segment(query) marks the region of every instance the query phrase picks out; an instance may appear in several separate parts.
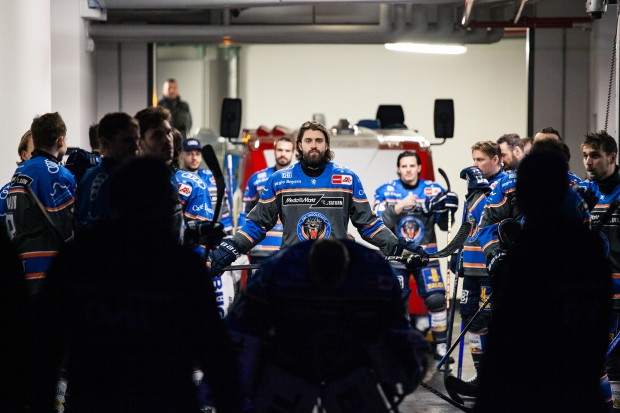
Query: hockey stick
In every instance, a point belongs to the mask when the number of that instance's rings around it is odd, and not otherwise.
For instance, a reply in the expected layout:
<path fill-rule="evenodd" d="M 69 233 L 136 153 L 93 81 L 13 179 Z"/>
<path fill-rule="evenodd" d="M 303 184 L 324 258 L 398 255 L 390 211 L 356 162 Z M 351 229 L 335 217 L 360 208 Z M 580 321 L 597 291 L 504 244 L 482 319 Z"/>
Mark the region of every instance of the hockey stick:
<path fill-rule="evenodd" d="M 216 205 L 214 209 L 213 216 L 213 221 L 216 221 L 219 215 L 224 196 L 225 188 L 225 183 L 222 171 L 220 167 L 219 162 L 211 145 L 206 145 L 202 147 L 201 153 L 205 162 L 211 171 L 215 180 L 216 184 L 217 192 L 216 190 L 217 196 Z"/>
<path fill-rule="evenodd" d="M 458 344 L 461 339 L 470 328 L 473 323 L 482 312 L 486 308 L 492 297 L 493 293 L 492 291 L 462 331 L 458 337 L 448 350 L 447 352 L 438 363 L 436 367 L 438 370 L 445 363 L 449 356 L 454 350 L 458 345 Z"/>
<path fill-rule="evenodd" d="M 606 357 L 609 357 L 610 355 L 613 351 L 620 341 L 620 333 L 618 333 L 613 339 L 610 343 L 606 352 Z"/>
<path fill-rule="evenodd" d="M 451 399 L 431 386 L 424 382 L 420 382 L 420 386 L 447 402 L 456 407 L 462 411 L 466 412 L 470 412 L 473 411 L 472 409 Z"/>
<path fill-rule="evenodd" d="M 224 267 L 222 271 L 228 271 L 243 270 L 254 269 L 258 269 L 260 268 L 260 264 L 242 264 L 240 265 L 233 265 L 225 267 Z"/>
<path fill-rule="evenodd" d="M 447 343 L 451 343 L 452 337 L 453 327 L 456 309 L 456 303 L 458 292 L 459 275 L 458 274 L 458 264 L 457 267 L 457 272 L 455 273 L 455 277 L 452 294 L 452 299 L 453 305 L 450 309 L 448 316 L 447 342 Z M 450 372 L 450 363 L 445 363 L 444 374 L 444 381 L 449 376 Z M 449 272 L 447 276 L 450 276 Z"/>
<path fill-rule="evenodd" d="M 53 233 L 60 241 L 64 243 L 68 241 L 63 238 L 62 234 L 59 229 L 58 229 L 49 215 L 45 207 L 42 203 L 29 185 L 24 185 L 27 192 L 36 205 L 37 205 L 45 219 L 49 225 Z"/>
<path fill-rule="evenodd" d="M 446 303 L 447 309 L 450 309 L 452 304 L 450 300 L 450 296 L 449 296 L 451 281 L 451 275 L 450 270 L 451 269 L 447 268 L 446 275 Z M 451 240 L 452 218 L 452 213 L 448 210 L 448 217 L 447 240 L 448 245 Z M 438 168 L 438 173 L 442 176 L 446 183 L 447 191 L 451 191 L 451 187 L 450 182 L 447 175 L 443 169 Z M 448 369 L 446 367 L 446 375 Z"/>

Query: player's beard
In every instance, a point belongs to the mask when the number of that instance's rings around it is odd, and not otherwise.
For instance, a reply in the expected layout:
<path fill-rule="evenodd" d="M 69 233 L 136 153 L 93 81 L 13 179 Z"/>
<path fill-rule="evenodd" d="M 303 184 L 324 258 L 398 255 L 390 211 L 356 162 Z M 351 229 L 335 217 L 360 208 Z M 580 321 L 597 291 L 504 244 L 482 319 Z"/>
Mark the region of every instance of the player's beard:
<path fill-rule="evenodd" d="M 277 159 L 276 160 L 277 167 L 281 169 L 286 167 L 290 165 L 291 161 L 290 159 L 283 157 L 281 157 Z"/>
<path fill-rule="evenodd" d="M 303 158 L 306 163 L 311 167 L 317 167 L 324 163 L 325 161 L 325 155 L 326 151 L 320 152 L 322 151 L 316 150 L 310 150 L 312 151 L 304 152 L 303 154 Z"/>

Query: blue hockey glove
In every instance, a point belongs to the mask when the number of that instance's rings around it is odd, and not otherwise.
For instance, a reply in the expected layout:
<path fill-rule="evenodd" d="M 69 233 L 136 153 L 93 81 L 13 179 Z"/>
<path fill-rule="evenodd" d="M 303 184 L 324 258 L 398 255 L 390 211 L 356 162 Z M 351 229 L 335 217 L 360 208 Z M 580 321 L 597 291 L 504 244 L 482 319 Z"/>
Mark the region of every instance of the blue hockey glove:
<path fill-rule="evenodd" d="M 467 186 L 468 190 L 486 190 L 490 188 L 488 180 L 484 177 L 482 171 L 476 166 L 470 166 L 463 169 L 460 173 L 460 178 L 467 180 Z"/>
<path fill-rule="evenodd" d="M 458 209 L 458 196 L 455 192 L 445 191 L 426 199 L 422 205 L 422 209 L 425 214 L 435 213 L 439 213 L 447 211 L 453 212 Z"/>
<path fill-rule="evenodd" d="M 209 272 L 212 277 L 218 276 L 222 273 L 224 268 L 232 264 L 241 254 L 240 254 L 238 245 L 231 239 L 226 239 L 221 242 L 217 248 L 209 252 L 207 260 L 210 268 Z"/>
<path fill-rule="evenodd" d="M 487 260 L 487 271 L 490 276 L 495 276 L 499 274 L 504 263 L 507 255 L 505 251 L 501 249 L 498 249 L 490 255 Z"/>

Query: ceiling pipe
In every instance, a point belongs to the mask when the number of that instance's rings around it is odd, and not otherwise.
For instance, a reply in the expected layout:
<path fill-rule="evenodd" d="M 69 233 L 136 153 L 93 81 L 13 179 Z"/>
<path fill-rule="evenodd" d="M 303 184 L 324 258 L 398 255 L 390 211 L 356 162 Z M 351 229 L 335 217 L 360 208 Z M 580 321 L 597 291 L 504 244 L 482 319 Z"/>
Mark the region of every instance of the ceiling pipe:
<path fill-rule="evenodd" d="M 309 5 L 341 3 L 402 4 L 402 0 L 230 0 L 226 1 L 218 0 L 99 0 L 99 4 L 102 9 L 194 9 L 221 8 L 258 7 L 280 6 L 290 4 L 300 5 L 304 4 Z M 428 4 L 439 3 L 448 4 L 457 4 L 461 0 L 412 0 L 411 3 Z M 501 0 L 492 0 L 487 2 L 496 2 Z"/>
<path fill-rule="evenodd" d="M 115 42 L 198 43 L 220 43 L 223 39 L 238 44 L 380 44 L 402 41 L 440 43 L 481 44 L 494 43 L 502 39 L 503 29 L 488 29 L 464 30 L 455 28 L 453 10 L 450 6 L 438 6 L 438 23 L 428 24 L 425 13 L 417 17 L 413 27 L 404 28 L 404 9 L 398 7 L 395 12 L 397 21 L 394 29 L 390 13 L 390 6 L 381 4 L 379 25 L 335 25 L 331 24 L 315 25 L 185 25 L 157 24 L 109 24 L 92 22 L 89 27 L 89 34 L 94 40 Z"/>

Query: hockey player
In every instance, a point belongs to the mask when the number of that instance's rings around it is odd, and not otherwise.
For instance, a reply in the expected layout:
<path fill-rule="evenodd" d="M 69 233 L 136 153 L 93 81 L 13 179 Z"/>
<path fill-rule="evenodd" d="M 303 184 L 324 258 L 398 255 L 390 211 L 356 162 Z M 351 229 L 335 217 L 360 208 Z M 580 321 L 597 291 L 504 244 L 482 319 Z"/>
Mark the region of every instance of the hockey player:
<path fill-rule="evenodd" d="M 24 266 L 24 271 L 31 295 L 37 295 L 53 258 L 64 244 L 73 239 L 73 212 L 76 184 L 73 175 L 59 163 L 67 149 L 66 126 L 61 116 L 57 112 L 45 114 L 34 119 L 30 128 L 35 149 L 32 154 L 32 158 L 19 165 L 12 178 L 7 197 L 7 228 L 13 244 L 17 251 Z"/>
<path fill-rule="evenodd" d="M 383 220 L 386 226 L 397 236 L 410 238 L 424 248 L 427 253 L 437 252 L 437 242 L 434 225 L 445 231 L 448 226 L 448 214 L 454 214 L 458 206 L 458 196 L 452 192 L 446 192 L 442 186 L 430 180 L 419 180 L 419 174 L 422 167 L 419 155 L 413 151 L 404 151 L 397 156 L 397 174 L 400 179 L 393 180 L 381 186 L 375 191 L 373 208 Z M 435 360 L 441 359 L 447 351 L 447 317 L 444 285 L 438 260 L 433 260 L 428 267 L 416 270 L 414 274 L 418 288 L 418 294 L 424 301 L 430 313 L 430 328 L 435 346 Z M 404 273 L 403 278 L 403 286 L 408 285 L 409 273 Z"/>
<path fill-rule="evenodd" d="M 504 170 L 516 170 L 519 163 L 524 157 L 525 155 L 523 143 L 518 134 L 504 134 L 497 140 L 501 153 L 501 161 L 502 161 Z"/>
<path fill-rule="evenodd" d="M 495 188 L 499 181 L 508 175 L 502 169 L 500 158 L 500 147 L 492 141 L 481 141 L 474 144 L 471 149 L 472 153 L 473 165 L 462 170 L 460 177 L 467 180 L 468 191 L 464 209 L 464 221 L 473 223 L 469 237 L 462 248 L 460 269 L 463 280 L 462 294 L 460 304 L 460 313 L 463 321 L 466 325 L 491 292 L 491 281 L 486 270 L 486 260 L 478 239 L 477 227 L 484 209 L 486 198 L 491 190 Z M 466 381 L 476 385 L 480 361 L 486 349 L 486 336 L 492 308 L 488 305 L 469 330 L 469 337 L 470 349 L 477 375 Z"/>
<path fill-rule="evenodd" d="M 611 283 L 609 267 L 606 262 L 602 239 L 566 209 L 566 199 L 574 199 L 576 193 L 570 189 L 567 177 L 568 165 L 559 152 L 537 150 L 535 143 L 533 150 L 520 164 L 516 183 L 517 207 L 526 217 L 521 231 L 509 245 L 505 260 L 498 268 L 494 283 L 494 308 L 488 336 L 488 351 L 481 364 L 478 395 L 474 411 L 480 413 L 504 412 L 508 413 L 527 412 L 609 412 L 609 407 L 604 405 L 599 383 L 609 328 Z M 577 254 L 582 259 L 571 259 Z"/>
<path fill-rule="evenodd" d="M 424 376 L 427 345 L 423 337 L 411 328 L 402 309 L 399 283 L 383 257 L 375 251 L 349 240 L 328 238 L 303 242 L 272 255 L 250 281 L 240 300 L 233 305 L 228 320 L 234 339 L 239 342 L 246 371 L 245 379 L 249 396 L 257 413 L 281 411 L 312 412 L 320 397 L 320 411 L 371 413 L 396 412 L 404 396 L 412 392 Z"/>
<path fill-rule="evenodd" d="M 139 128 L 137 121 L 125 113 L 120 112 L 106 114 L 100 121 L 96 130 L 99 135 L 101 152 L 103 156 L 101 163 L 88 171 L 78 185 L 76 201 L 76 217 L 77 229 L 81 231 L 92 227 L 96 221 L 111 219 L 111 213 L 108 194 L 109 178 L 112 173 L 120 164 L 136 157 L 138 148 Z"/>
<path fill-rule="evenodd" d="M 300 162 L 289 168 L 276 171 L 266 183 L 258 203 L 250 212 L 243 227 L 233 236 L 232 240 L 224 240 L 219 247 L 209 254 L 212 272 L 218 274 L 241 254 L 245 253 L 260 242 L 280 218 L 283 226 L 282 247 L 288 247 L 306 240 L 329 238 L 345 239 L 347 235 L 347 226 L 350 220 L 357 229 L 363 239 L 378 247 L 386 256 L 401 255 L 404 249 L 412 250 L 425 258 L 426 254 L 420 246 L 405 238 L 397 239 L 394 235 L 372 211 L 360 180 L 354 172 L 331 161 L 334 155 L 329 146 L 330 133 L 324 125 L 315 121 L 308 121 L 301 125 L 296 138 L 297 158 Z"/>
<path fill-rule="evenodd" d="M 613 283 L 611 337 L 615 337 L 620 331 L 620 222 L 618 218 L 620 214 L 620 176 L 617 161 L 618 150 L 616 140 L 604 131 L 589 133 L 582 139 L 581 147 L 584 165 L 588 178 L 596 182 L 601 192 L 601 196 L 599 201 L 592 211 L 592 228 L 601 231 L 609 246 L 609 263 L 611 267 Z M 606 365 L 613 397 L 613 408 L 620 410 L 620 347 L 616 346 L 607 359 Z"/>
<path fill-rule="evenodd" d="M 209 193 L 212 206 L 217 202 L 217 187 L 213 175 L 209 169 L 201 169 L 200 165 L 202 161 L 201 145 L 197 138 L 184 138 L 182 145 L 182 149 L 179 158 L 179 167 L 183 170 L 195 173 L 206 183 Z M 222 207 L 216 221 L 221 222 L 224 227 L 224 230 L 227 235 L 232 235 L 233 226 L 230 211 L 229 198 L 225 191 L 225 197 L 222 203 Z"/>
<path fill-rule="evenodd" d="M 71 379 L 70 411 L 95 413 L 117 411 L 129 411 L 139 413 L 199 412 L 191 377 L 195 362 L 205 366 L 204 375 L 212 390 L 211 396 L 218 413 L 239 413 L 240 404 L 237 362 L 226 330 L 216 308 L 214 293 L 203 261 L 192 252 L 179 245 L 176 238 L 169 230 L 173 223 L 177 199 L 177 189 L 170 185 L 170 170 L 161 160 L 146 157 L 134 160 L 120 167 L 110 179 L 110 205 L 113 212 L 113 219 L 84 233 L 81 239 L 62 251 L 53 265 L 42 298 L 44 325 L 41 338 L 49 357 L 36 371 L 50 383 L 56 367 L 65 354 Z M 47 399 L 55 397 L 48 391 Z"/>
<path fill-rule="evenodd" d="M 32 157 L 32 153 L 34 149 L 34 145 L 32 141 L 32 135 L 29 129 L 21 138 L 18 147 L 18 154 L 21 160 L 17 162 L 18 167 L 24 162 Z M 0 190 L 0 231 L 6 232 L 6 210 L 7 212 L 6 198 L 8 194 L 8 190 L 10 185 L 10 182 L 3 186 Z"/>
<path fill-rule="evenodd" d="M 258 202 L 262 191 L 269 178 L 274 172 L 288 167 L 291 163 L 294 153 L 294 145 L 291 139 L 287 137 L 280 137 L 274 143 L 274 151 L 275 165 L 256 172 L 249 179 L 243 195 L 243 210 L 240 215 L 239 220 L 239 227 L 242 227 L 245 222 L 247 215 Z M 255 246 L 249 253 L 251 262 L 257 263 L 269 256 L 275 251 L 279 249 L 282 241 L 282 224 L 279 219 L 275 226 L 266 233 L 265 239 Z"/>

